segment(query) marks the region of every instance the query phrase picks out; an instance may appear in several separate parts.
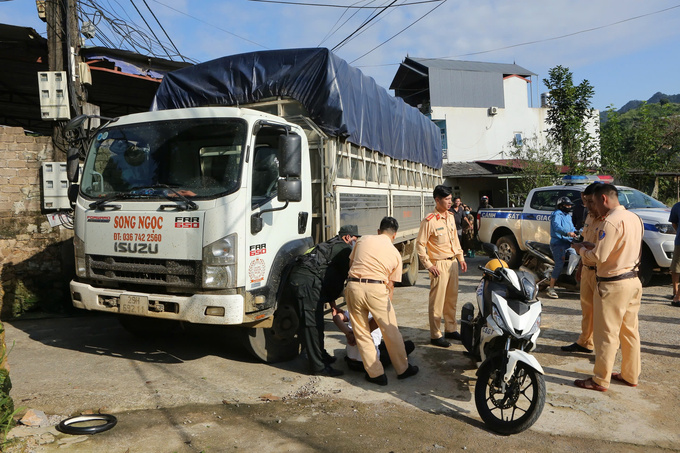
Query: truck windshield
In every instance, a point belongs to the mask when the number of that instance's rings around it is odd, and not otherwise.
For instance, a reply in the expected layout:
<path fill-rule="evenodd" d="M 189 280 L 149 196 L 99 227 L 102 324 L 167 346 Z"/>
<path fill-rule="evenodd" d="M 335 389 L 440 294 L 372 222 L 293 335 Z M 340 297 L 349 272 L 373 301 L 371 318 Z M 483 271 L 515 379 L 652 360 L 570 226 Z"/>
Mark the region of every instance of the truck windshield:
<path fill-rule="evenodd" d="M 618 188 L 618 194 L 619 202 L 627 209 L 661 208 L 667 208 L 667 206 L 655 199 L 635 189 L 623 188 Z"/>
<path fill-rule="evenodd" d="M 233 192 L 240 187 L 241 171 L 246 133 L 246 123 L 240 120 L 208 118 L 198 119 L 175 120 L 116 126 L 101 130 L 94 139 L 86 160 L 81 181 L 81 190 L 84 195 L 96 198 L 129 193 L 144 195 L 145 198 L 164 197 L 169 194 L 161 186 L 169 186 L 186 197 L 208 198 Z"/>

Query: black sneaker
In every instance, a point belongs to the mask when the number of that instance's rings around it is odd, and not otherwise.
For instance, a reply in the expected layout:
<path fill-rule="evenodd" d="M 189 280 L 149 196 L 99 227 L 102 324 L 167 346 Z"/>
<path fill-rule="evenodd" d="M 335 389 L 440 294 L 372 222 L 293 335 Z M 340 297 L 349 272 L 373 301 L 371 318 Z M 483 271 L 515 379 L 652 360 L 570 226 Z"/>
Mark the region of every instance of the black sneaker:
<path fill-rule="evenodd" d="M 333 356 L 332 356 L 325 351 L 323 351 L 322 356 L 322 362 L 327 365 L 330 365 L 336 362 L 337 358 Z"/>
<path fill-rule="evenodd" d="M 396 377 L 399 379 L 405 379 L 412 376 L 416 375 L 419 371 L 419 367 L 414 365 L 409 364 L 408 368 L 401 374 Z"/>
<path fill-rule="evenodd" d="M 461 339 L 460 333 L 456 331 L 452 332 L 446 332 L 445 334 L 445 338 L 447 339 L 451 339 L 455 340 L 460 341 Z"/>
<path fill-rule="evenodd" d="M 343 375 L 345 373 L 341 370 L 339 370 L 332 368 L 333 367 L 327 365 L 321 370 L 312 374 L 317 376 L 321 376 L 336 377 Z"/>
<path fill-rule="evenodd" d="M 415 344 L 410 340 L 405 340 L 404 343 L 405 348 L 407 356 L 408 355 L 415 350 Z"/>
<path fill-rule="evenodd" d="M 381 375 L 373 378 L 371 377 L 367 374 L 365 374 L 365 378 L 367 381 L 378 385 L 385 386 L 389 383 L 388 382 L 386 375 L 384 374 Z"/>
<path fill-rule="evenodd" d="M 447 341 L 442 337 L 441 337 L 437 339 L 431 339 L 431 344 L 435 346 L 444 347 L 442 348 L 447 348 L 451 346 L 451 343 Z"/>
<path fill-rule="evenodd" d="M 671 304 L 672 306 L 676 307 L 680 307 L 680 301 L 672 301 Z"/>
<path fill-rule="evenodd" d="M 561 350 L 567 352 L 574 352 L 591 353 L 594 351 L 592 350 L 584 347 L 575 342 L 575 343 L 561 347 Z"/>

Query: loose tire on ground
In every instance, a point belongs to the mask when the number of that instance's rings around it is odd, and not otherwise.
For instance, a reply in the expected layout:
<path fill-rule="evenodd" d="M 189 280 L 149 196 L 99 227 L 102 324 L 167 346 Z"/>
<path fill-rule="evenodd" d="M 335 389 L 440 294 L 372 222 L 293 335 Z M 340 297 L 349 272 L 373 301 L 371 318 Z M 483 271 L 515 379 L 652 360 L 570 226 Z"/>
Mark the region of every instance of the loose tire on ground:
<path fill-rule="evenodd" d="M 501 236 L 496 242 L 496 245 L 498 249 L 498 252 L 502 260 L 508 263 L 509 267 L 514 269 L 518 267 L 520 263 L 520 251 L 515 239 L 512 235 Z"/>
<path fill-rule="evenodd" d="M 488 360 L 480 367 L 475 392 L 475 403 L 481 418 L 490 429 L 498 433 L 507 435 L 521 432 L 532 426 L 540 416 L 545 404 L 546 391 L 544 377 L 535 370 L 523 362 L 517 362 L 514 375 L 508 386 L 508 390 L 505 395 L 496 391 L 494 384 L 496 375 L 500 372 L 501 362 L 500 358 Z M 519 380 L 514 392 L 512 384 L 514 380 Z M 502 409 L 498 407 L 503 403 L 509 407 Z"/>
<path fill-rule="evenodd" d="M 82 415 L 68 418 L 60 422 L 57 427 L 58 431 L 68 434 L 79 435 L 99 433 L 113 428 L 117 423 L 117 419 L 115 416 L 108 414 L 94 414 L 90 415 Z M 103 421 L 104 423 L 95 425 L 81 426 L 76 426 L 76 424 L 86 423 L 94 421 Z"/>

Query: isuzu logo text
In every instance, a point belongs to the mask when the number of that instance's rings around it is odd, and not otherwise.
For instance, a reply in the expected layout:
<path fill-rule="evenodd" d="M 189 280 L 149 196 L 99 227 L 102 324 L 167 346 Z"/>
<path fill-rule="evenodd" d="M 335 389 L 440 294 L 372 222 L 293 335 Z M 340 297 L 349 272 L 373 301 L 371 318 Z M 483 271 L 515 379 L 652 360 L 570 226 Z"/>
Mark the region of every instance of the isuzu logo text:
<path fill-rule="evenodd" d="M 127 242 L 114 242 L 114 251 L 120 253 L 143 254 L 158 254 L 158 244 L 137 243 Z"/>

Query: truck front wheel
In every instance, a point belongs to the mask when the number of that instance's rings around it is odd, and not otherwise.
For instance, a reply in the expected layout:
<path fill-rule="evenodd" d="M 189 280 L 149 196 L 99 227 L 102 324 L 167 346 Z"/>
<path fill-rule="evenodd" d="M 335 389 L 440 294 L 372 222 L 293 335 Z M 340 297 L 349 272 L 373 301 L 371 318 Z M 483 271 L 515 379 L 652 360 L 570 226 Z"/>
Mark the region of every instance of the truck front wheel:
<path fill-rule="evenodd" d="M 496 244 L 500 258 L 508 264 L 510 268 L 516 268 L 519 266 L 520 258 L 519 248 L 513 236 L 511 235 L 507 235 L 499 238 L 496 242 Z"/>
<path fill-rule="evenodd" d="M 296 335 L 299 324 L 299 319 L 295 310 L 290 304 L 285 304 L 278 308 L 274 315 L 273 326 L 270 328 L 246 328 L 242 329 L 242 339 L 244 347 L 254 356 L 266 363 L 273 363 L 291 360 L 298 356 L 300 351 L 300 342 Z"/>

